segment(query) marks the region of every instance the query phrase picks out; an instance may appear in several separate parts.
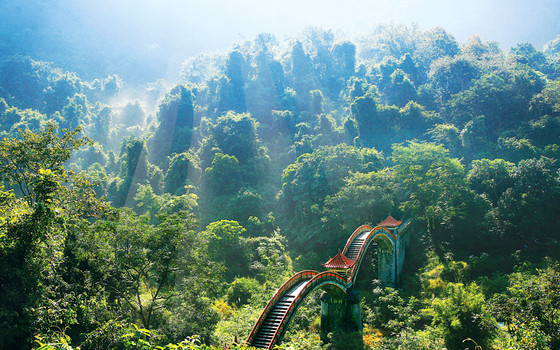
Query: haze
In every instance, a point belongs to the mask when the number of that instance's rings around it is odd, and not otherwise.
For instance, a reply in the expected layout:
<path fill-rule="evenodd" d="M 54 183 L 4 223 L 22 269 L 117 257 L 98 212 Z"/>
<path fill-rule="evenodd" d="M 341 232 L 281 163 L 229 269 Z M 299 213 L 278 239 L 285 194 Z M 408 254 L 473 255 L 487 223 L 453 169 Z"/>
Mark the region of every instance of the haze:
<path fill-rule="evenodd" d="M 233 43 L 253 38 L 261 32 L 272 33 L 280 39 L 298 34 L 307 26 L 316 26 L 343 31 L 348 34 L 364 33 L 382 23 L 394 22 L 406 24 L 417 23 L 422 30 L 441 25 L 461 42 L 473 34 L 479 34 L 483 40 L 496 40 L 505 51 L 517 43 L 530 42 L 539 49 L 560 33 L 560 2 L 553 0 L 524 1 L 520 0 L 507 1 L 391 0 L 336 0 L 311 1 L 299 0 L 272 1 L 246 0 L 229 1 L 221 0 L 159 0 L 87 0 L 81 1 L 59 0 L 8 0 L 0 4 L 0 9 L 7 19 L 0 24 L 0 49 L 16 47 L 19 52 L 60 65 L 71 57 L 72 67 L 62 67 L 76 70 L 90 79 L 100 75 L 117 73 L 134 76 L 129 67 L 118 73 L 119 61 L 140 61 L 130 65 L 142 68 L 148 78 L 171 78 L 176 75 L 182 61 L 187 58 L 205 52 L 228 50 Z M 141 62 L 149 63 L 145 68 Z"/>

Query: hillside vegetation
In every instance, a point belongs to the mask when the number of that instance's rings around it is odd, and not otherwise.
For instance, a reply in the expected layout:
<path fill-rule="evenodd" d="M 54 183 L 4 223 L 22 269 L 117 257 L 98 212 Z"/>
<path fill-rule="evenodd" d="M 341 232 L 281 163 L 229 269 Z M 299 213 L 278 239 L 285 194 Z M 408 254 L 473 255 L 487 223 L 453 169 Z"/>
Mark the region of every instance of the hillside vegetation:
<path fill-rule="evenodd" d="M 125 349 L 207 349 L 244 341 L 270 295 L 295 271 L 317 268 L 341 248 L 352 231 L 361 224 L 376 224 L 388 216 L 415 219 L 415 233 L 407 252 L 402 285 L 397 289 L 381 286 L 376 280 L 375 253 L 357 287 L 363 300 L 364 349 L 465 349 L 560 349 L 560 63 L 560 36 L 540 50 L 525 42 L 504 53 L 495 42 L 485 42 L 475 35 L 462 44 L 443 28 L 421 31 L 417 26 L 381 25 L 366 36 L 350 40 L 326 29 L 310 28 L 297 37 L 281 42 L 267 33 L 235 46 L 228 53 L 197 56 L 182 63 L 181 83 L 174 86 L 163 80 L 135 87 L 115 75 L 88 81 L 61 67 L 26 56 L 2 54 L 0 66 L 0 234 L 0 349 Z M 284 341 L 285 349 L 350 349 L 344 334 L 333 334 L 328 345 L 319 342 L 319 294 L 300 308 Z"/>

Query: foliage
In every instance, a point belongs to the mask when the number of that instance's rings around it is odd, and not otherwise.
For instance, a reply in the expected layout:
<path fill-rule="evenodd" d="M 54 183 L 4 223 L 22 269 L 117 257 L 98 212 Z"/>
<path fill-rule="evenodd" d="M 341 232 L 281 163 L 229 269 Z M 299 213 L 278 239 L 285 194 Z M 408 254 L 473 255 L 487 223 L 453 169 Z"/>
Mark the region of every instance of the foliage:
<path fill-rule="evenodd" d="M 305 235 L 295 239 L 307 241 L 314 238 L 319 238 L 315 244 L 331 242 L 339 237 L 330 237 L 320 236 L 324 206 L 328 198 L 336 193 L 344 187 L 344 179 L 354 172 L 369 172 L 379 168 L 382 162 L 381 156 L 375 149 L 362 149 L 345 145 L 330 147 L 322 147 L 310 154 L 301 155 L 296 162 L 286 168 L 282 176 L 282 189 L 279 196 L 284 208 L 284 213 L 298 225 L 293 227 L 299 231 L 306 231 Z M 312 226 L 315 230 L 309 230 Z"/>
<path fill-rule="evenodd" d="M 449 283 L 447 287 L 443 298 L 437 298 L 432 301 L 431 311 L 433 314 L 433 324 L 441 329 L 447 349 L 463 349 L 463 341 L 469 338 L 474 339 L 476 343 L 485 348 L 490 348 L 491 343 L 496 333 L 495 319 L 490 314 L 487 310 L 484 301 L 484 297 L 476 284 L 465 285 L 461 283 Z"/>
<path fill-rule="evenodd" d="M 222 263 L 227 269 L 226 278 L 231 279 L 237 275 L 243 267 L 242 265 L 243 261 L 240 257 L 241 243 L 241 235 L 245 233 L 246 229 L 238 224 L 236 221 L 226 220 L 222 220 L 216 222 L 210 223 L 200 235 L 202 239 L 208 242 L 208 253 L 210 258 L 215 261 Z"/>
<path fill-rule="evenodd" d="M 149 142 L 150 146 L 151 163 L 161 164 L 167 156 L 177 153 L 186 152 L 190 147 L 194 118 L 193 95 L 190 89 L 180 85 L 171 90 L 171 91 L 160 105 L 157 115 L 158 126 Z"/>
<path fill-rule="evenodd" d="M 373 327 L 385 329 L 396 335 L 406 330 L 410 330 L 415 329 L 421 318 L 421 304 L 419 300 L 412 296 L 406 301 L 397 290 L 389 287 L 383 288 L 377 286 L 373 291 L 372 301 L 367 303 L 367 307 L 365 315 L 365 321 Z"/>
<path fill-rule="evenodd" d="M 318 340 L 318 304 L 313 298 L 303 305 L 281 348 L 343 348 L 406 349 L 482 347 L 525 349 L 558 349 L 557 291 L 560 190 L 560 84 L 559 37 L 540 50 L 525 42 L 504 53 L 496 42 L 484 42 L 476 35 L 461 43 L 442 27 L 427 30 L 393 23 L 378 26 L 365 36 L 353 39 L 328 29 L 311 28 L 283 43 L 267 33 L 234 46 L 228 53 L 198 56 L 183 63 L 183 82 L 173 87 L 163 79 L 142 87 L 112 74 L 101 80 L 38 61 L 46 44 L 27 45 L 27 35 L 37 39 L 36 30 L 6 33 L 0 63 L 0 184 L 0 348 L 16 348 L 73 348 L 211 349 L 245 339 L 266 300 L 293 272 L 292 256 L 298 269 L 315 268 L 345 243 L 349 233 L 364 222 L 374 225 L 389 214 L 399 218 L 415 218 L 413 238 L 401 278 L 405 290 L 375 288 L 365 292 L 365 335 L 363 345 L 359 336 L 333 333 L 327 346 Z M 127 67 L 136 67 L 140 56 L 122 55 Z M 548 255 L 551 261 L 535 270 L 521 263 L 539 263 Z M 104 45 L 100 52 L 115 52 L 115 44 Z M 31 52 L 32 58 L 12 54 L 16 52 Z M 154 67 L 141 75 L 154 77 Z M 3 26 L 19 21 L 16 15 Z M 39 10 L 47 6 L 32 0 Z"/>
<path fill-rule="evenodd" d="M 24 197 L 30 206 L 37 202 L 45 200 L 46 193 L 41 193 L 42 188 L 38 187 L 46 170 L 55 177 L 65 182 L 67 173 L 64 168 L 64 164 L 70 157 L 72 151 L 81 147 L 90 142 L 87 138 L 79 137 L 81 127 L 73 131 L 64 132 L 62 138 L 57 135 L 55 124 L 49 123 L 43 132 L 37 134 L 29 130 L 21 130 L 20 139 L 5 139 L 0 142 L 0 176 L 5 181 L 14 186 Z"/>
<path fill-rule="evenodd" d="M 560 340 L 558 332 L 560 321 L 558 313 L 560 292 L 558 286 L 560 276 L 558 263 L 549 261 L 546 268 L 533 271 L 529 269 L 521 269 L 510 276 L 510 282 L 506 293 L 494 296 L 492 303 L 492 311 L 498 319 L 505 322 L 507 331 L 510 335 L 515 348 L 537 349 L 554 348 L 558 347 Z"/>
<path fill-rule="evenodd" d="M 384 219 L 386 214 L 390 213 L 394 206 L 394 192 L 396 186 L 393 173 L 389 171 L 380 171 L 365 173 L 360 172 L 352 173 L 344 179 L 345 183 L 341 190 L 326 199 L 325 204 L 325 216 L 324 220 L 331 222 L 333 226 L 337 224 L 341 227 L 344 232 L 348 232 L 364 223 L 369 223 L 373 224 Z"/>
<path fill-rule="evenodd" d="M 258 293 L 261 288 L 261 286 L 258 281 L 254 279 L 244 278 L 236 278 L 231 284 L 226 294 L 228 302 L 232 305 L 239 307 L 243 305 L 248 304 L 250 300 L 253 295 Z"/>

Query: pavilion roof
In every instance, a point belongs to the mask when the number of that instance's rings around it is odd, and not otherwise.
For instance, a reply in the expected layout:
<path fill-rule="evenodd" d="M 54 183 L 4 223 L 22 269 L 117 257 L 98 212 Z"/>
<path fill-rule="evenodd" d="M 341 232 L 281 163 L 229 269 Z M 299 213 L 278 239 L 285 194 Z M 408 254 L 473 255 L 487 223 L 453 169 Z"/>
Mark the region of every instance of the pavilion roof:
<path fill-rule="evenodd" d="M 378 224 L 378 226 L 391 227 L 395 227 L 399 226 L 402 222 L 395 219 L 390 215 L 388 217 Z"/>
<path fill-rule="evenodd" d="M 351 268 L 356 264 L 356 260 L 355 260 L 348 258 L 342 254 L 339 249 L 337 254 L 327 262 L 322 264 L 322 266 L 327 268 L 330 269 L 347 269 Z"/>

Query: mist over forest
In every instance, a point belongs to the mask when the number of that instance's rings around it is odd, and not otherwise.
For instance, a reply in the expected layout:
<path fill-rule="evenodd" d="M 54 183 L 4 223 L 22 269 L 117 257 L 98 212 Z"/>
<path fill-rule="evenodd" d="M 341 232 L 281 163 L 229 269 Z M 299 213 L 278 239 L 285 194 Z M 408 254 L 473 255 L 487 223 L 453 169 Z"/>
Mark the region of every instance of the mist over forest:
<path fill-rule="evenodd" d="M 555 0 L 518 1 L 484 1 L 480 0 L 460 1 L 430 0 L 412 1 L 404 0 L 382 1 L 352 0 L 341 4 L 337 1 L 312 2 L 290 0 L 276 3 L 245 0 L 232 2 L 224 0 L 204 1 L 167 0 L 163 1 L 55 0 L 7 0 L 0 3 L 0 13 L 5 14 L 0 24 L 0 55 L 29 55 L 38 60 L 52 62 L 56 66 L 78 73 L 83 79 L 90 80 L 116 74 L 132 84 L 151 82 L 163 78 L 176 82 L 181 64 L 185 59 L 205 53 L 224 52 L 236 43 L 252 39 L 261 33 L 272 33 L 281 41 L 288 37 L 294 37 L 310 26 L 324 27 L 341 32 L 348 40 L 367 34 L 380 24 L 395 23 L 406 24 L 417 23 L 423 31 L 440 25 L 464 43 L 471 35 L 478 35 L 485 41 L 496 41 L 505 52 L 519 43 L 528 42 L 540 49 L 560 32 L 558 17 L 560 5 Z"/>
<path fill-rule="evenodd" d="M 470 1 L 456 4 L 446 1 L 360 1 L 315 3 L 290 1 L 266 5 L 256 1 L 80 1 L 26 0 L 0 2 L 0 187 L 0 349 L 210 349 L 268 347 L 250 337 L 253 329 L 266 335 L 267 302 L 284 288 L 301 270 L 325 271 L 323 264 L 342 250 L 356 227 L 374 227 L 390 216 L 409 225 L 403 264 L 393 282 L 382 275 L 383 242 L 376 242 L 362 255 L 355 285 L 337 275 L 346 302 L 359 303 L 359 329 L 329 329 L 323 313 L 333 291 L 307 293 L 287 318 L 290 325 L 267 332 L 284 335 L 279 349 L 560 349 L 560 15 L 560 4 L 554 1 Z"/>

